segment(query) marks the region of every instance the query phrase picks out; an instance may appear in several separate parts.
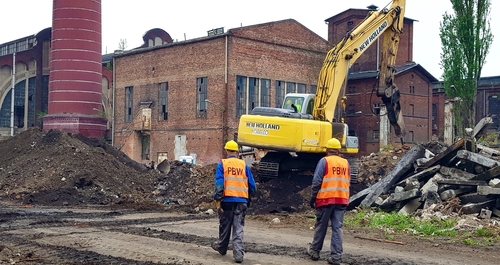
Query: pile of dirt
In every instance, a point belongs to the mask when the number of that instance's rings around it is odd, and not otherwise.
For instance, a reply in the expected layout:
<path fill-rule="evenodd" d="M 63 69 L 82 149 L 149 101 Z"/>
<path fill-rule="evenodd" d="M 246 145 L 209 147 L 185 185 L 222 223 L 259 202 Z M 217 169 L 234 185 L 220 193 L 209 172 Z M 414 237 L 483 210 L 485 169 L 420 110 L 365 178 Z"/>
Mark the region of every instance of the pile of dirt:
<path fill-rule="evenodd" d="M 16 136 L 0 142 L 0 149 L 4 150 L 0 155 L 0 197 L 28 205 L 67 206 L 106 205 L 159 205 L 181 205 L 193 207 L 211 208 L 213 201 L 214 179 L 216 164 L 200 166 L 178 161 L 171 161 L 169 174 L 163 174 L 156 170 L 150 170 L 144 165 L 133 161 L 120 151 L 100 139 L 88 138 L 80 134 L 67 133 L 56 130 L 44 131 L 38 128 L 33 128 L 23 132 Z M 251 207 L 255 212 L 300 211 L 306 201 L 300 192 L 311 184 L 311 178 L 301 178 L 293 179 L 285 178 L 258 183 L 258 190 Z"/>
<path fill-rule="evenodd" d="M 156 170 L 150 170 L 144 165 L 131 160 L 125 154 L 102 140 L 54 130 L 44 131 L 38 128 L 33 128 L 23 132 L 16 136 L 0 142 L 0 197 L 29 205 L 68 206 L 103 205 L 149 205 L 164 206 L 181 205 L 206 209 L 213 207 L 213 199 L 214 179 L 216 164 L 200 166 L 178 161 L 171 161 L 169 174 L 163 174 Z M 310 197 L 312 176 L 298 175 L 257 182 L 258 193 L 253 197 L 251 212 L 257 213 L 292 212 L 309 210 L 308 201 Z M 406 149 L 400 148 L 361 158 L 358 183 L 350 186 L 352 195 L 373 184 L 392 170 L 401 156 L 405 154 Z"/>

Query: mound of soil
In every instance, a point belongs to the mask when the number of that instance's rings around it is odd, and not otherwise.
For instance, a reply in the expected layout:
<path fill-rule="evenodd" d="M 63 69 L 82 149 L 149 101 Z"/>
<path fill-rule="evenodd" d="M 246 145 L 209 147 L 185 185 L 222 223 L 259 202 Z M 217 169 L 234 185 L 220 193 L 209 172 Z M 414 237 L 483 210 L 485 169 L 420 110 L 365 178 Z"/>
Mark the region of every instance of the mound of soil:
<path fill-rule="evenodd" d="M 167 175 L 155 170 L 150 170 L 144 165 L 136 162 L 119 150 L 99 139 L 86 137 L 80 134 L 67 133 L 56 130 L 44 131 L 38 128 L 31 128 L 0 143 L 0 197 L 28 205 L 64 206 L 107 205 L 149 205 L 164 206 L 181 205 L 193 208 L 198 206 L 202 209 L 213 208 L 214 177 L 216 164 L 202 166 L 176 161 L 170 161 L 170 170 Z M 298 175 L 257 182 L 258 190 L 249 211 L 256 213 L 309 211 L 308 201 L 310 197 L 312 176 Z M 351 185 L 351 193 L 354 194 L 373 184 L 392 170 L 406 150 L 402 148 L 371 155 L 360 160 L 358 183 Z"/>
<path fill-rule="evenodd" d="M 167 175 L 155 170 L 150 170 L 144 165 L 133 161 L 120 151 L 100 139 L 88 138 L 80 134 L 67 133 L 56 130 L 44 131 L 38 128 L 32 128 L 6 140 L 0 142 L 0 197 L 28 205 L 67 206 L 106 205 L 181 205 L 193 207 L 211 208 L 213 201 L 214 179 L 216 164 L 200 166 L 178 161 L 170 161 L 170 170 Z M 290 179 L 285 178 L 258 183 L 258 191 L 251 208 L 256 212 L 265 212 L 299 210 L 304 209 L 303 205 L 307 200 L 298 193 L 311 184 L 311 178 Z"/>

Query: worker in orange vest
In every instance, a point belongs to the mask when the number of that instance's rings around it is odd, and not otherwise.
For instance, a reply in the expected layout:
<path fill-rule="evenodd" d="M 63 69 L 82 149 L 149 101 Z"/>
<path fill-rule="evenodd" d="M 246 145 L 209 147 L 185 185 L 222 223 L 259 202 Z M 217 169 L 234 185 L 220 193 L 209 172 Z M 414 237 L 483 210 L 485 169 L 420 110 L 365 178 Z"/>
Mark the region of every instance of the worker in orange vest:
<path fill-rule="evenodd" d="M 238 144 L 231 140 L 225 144 L 225 149 L 227 154 L 227 158 L 221 160 L 217 166 L 215 177 L 215 193 L 214 197 L 219 215 L 219 240 L 212 243 L 212 248 L 220 253 L 221 255 L 225 255 L 229 246 L 231 234 L 231 229 L 233 232 L 232 238 L 233 256 L 236 263 L 242 263 L 244 254 L 243 239 L 243 231 L 246 212 L 251 197 L 256 191 L 256 185 L 250 168 L 246 164 L 244 160 L 238 158 Z"/>
<path fill-rule="evenodd" d="M 327 141 L 326 148 L 326 152 L 327 156 L 323 157 L 318 163 L 315 170 L 311 188 L 312 193 L 311 195 L 310 206 L 316 210 L 316 222 L 314 228 L 314 235 L 313 240 L 307 249 L 307 253 L 312 260 L 318 260 L 323 246 L 323 242 L 327 232 L 329 223 L 331 224 L 332 232 L 330 246 L 330 254 L 327 260 L 329 264 L 340 265 L 343 252 L 342 239 L 342 228 L 344 216 L 349 199 L 350 177 L 350 167 L 347 160 L 339 156 L 339 151 L 341 147 L 340 140 L 333 138 Z"/>

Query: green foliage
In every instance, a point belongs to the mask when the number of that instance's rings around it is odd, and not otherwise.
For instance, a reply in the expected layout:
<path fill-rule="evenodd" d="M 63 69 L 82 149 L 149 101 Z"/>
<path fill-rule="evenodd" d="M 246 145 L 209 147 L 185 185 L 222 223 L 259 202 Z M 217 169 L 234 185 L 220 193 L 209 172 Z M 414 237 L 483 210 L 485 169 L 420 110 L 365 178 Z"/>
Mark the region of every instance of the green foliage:
<path fill-rule="evenodd" d="M 394 150 L 394 146 L 389 144 L 384 146 L 383 146 L 381 150 L 381 151 L 385 152 L 389 151 Z"/>
<path fill-rule="evenodd" d="M 440 220 L 440 219 L 420 220 L 409 215 L 399 214 L 396 212 L 387 213 L 383 212 L 376 212 L 368 213 L 363 210 L 352 215 L 346 215 L 344 224 L 347 226 L 360 227 L 365 227 L 386 229 L 386 235 L 387 233 L 387 229 L 392 229 L 398 231 L 404 231 L 427 236 L 454 236 L 458 233 L 452 228 L 456 223 L 455 219 Z"/>
<path fill-rule="evenodd" d="M 498 133 L 491 133 L 484 136 L 483 136 L 477 140 L 477 143 L 480 144 L 487 146 L 489 146 L 493 145 L 497 143 Z"/>
<path fill-rule="evenodd" d="M 48 111 L 40 111 L 42 112 L 38 112 L 37 115 L 38 118 L 41 119 L 48 114 Z"/>
<path fill-rule="evenodd" d="M 457 223 L 457 219 L 452 218 L 444 219 L 433 218 L 424 220 L 410 215 L 400 214 L 393 212 L 388 213 L 379 211 L 374 211 L 370 209 L 359 209 L 356 211 L 347 212 L 344 219 L 344 226 L 347 228 L 365 228 L 380 229 L 384 231 L 384 236 L 388 239 L 392 240 L 397 232 L 407 233 L 424 237 L 447 237 L 450 242 L 461 242 L 466 245 L 485 246 L 492 246 L 500 243 L 500 229 L 497 227 L 480 227 L 475 230 L 461 231 L 454 228 Z"/>
<path fill-rule="evenodd" d="M 473 128 L 475 124 L 474 115 L 475 117 L 475 100 L 477 89 L 477 82 L 481 75 L 481 71 L 493 40 L 493 36 L 490 29 L 490 0 L 451 0 L 454 12 L 453 14 L 444 13 L 440 29 L 440 35 L 442 46 L 441 61 L 441 65 L 443 69 L 443 78 L 446 95 L 451 98 L 460 98 L 460 101 L 455 102 L 453 110 L 455 123 L 459 136 L 464 136 L 464 129 L 468 127 Z"/>
<path fill-rule="evenodd" d="M 480 243 L 475 240 L 471 238 L 466 238 L 462 240 L 462 244 L 463 243 L 467 245 L 481 245 Z"/>

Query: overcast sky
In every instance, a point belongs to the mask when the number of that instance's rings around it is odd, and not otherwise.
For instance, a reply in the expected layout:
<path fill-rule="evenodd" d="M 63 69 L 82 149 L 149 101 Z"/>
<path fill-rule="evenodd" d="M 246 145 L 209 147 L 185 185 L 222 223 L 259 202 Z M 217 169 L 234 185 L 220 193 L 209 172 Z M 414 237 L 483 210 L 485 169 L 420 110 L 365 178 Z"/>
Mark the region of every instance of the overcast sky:
<path fill-rule="evenodd" d="M 327 40 L 327 26 L 324 20 L 350 8 L 364 8 L 373 4 L 380 8 L 390 4 L 390 0 L 356 0 L 352 1 L 326 0 L 293 1 L 285 0 L 254 0 L 250 1 L 224 0 L 185 0 L 181 1 L 165 0 L 144 0 L 140 1 L 124 0 L 102 0 L 102 14 L 103 53 L 111 53 L 117 49 L 120 39 L 127 39 L 128 49 L 140 46 L 143 42 L 142 35 L 151 28 L 160 28 L 168 32 L 174 41 L 206 36 L 208 30 L 223 27 L 227 31 L 228 29 L 287 19 L 294 19 Z M 451 12 L 451 3 L 447 0 L 407 0 L 405 16 L 414 20 L 414 46 L 413 59 L 441 81 L 442 71 L 439 66 L 441 49 L 441 43 L 439 37 L 439 25 L 445 12 Z M 0 29 L 0 44 L 34 34 L 52 25 L 52 0 L 1 0 L 2 19 L 3 25 Z M 500 1 L 491 1 L 491 25 L 494 38 L 482 72 L 483 77 L 500 75 L 500 64 L 493 58 L 500 58 Z"/>

